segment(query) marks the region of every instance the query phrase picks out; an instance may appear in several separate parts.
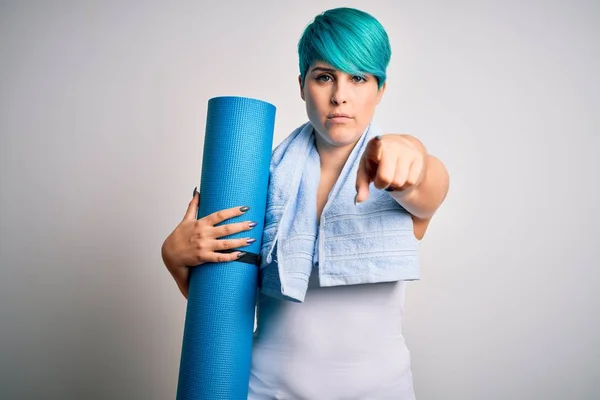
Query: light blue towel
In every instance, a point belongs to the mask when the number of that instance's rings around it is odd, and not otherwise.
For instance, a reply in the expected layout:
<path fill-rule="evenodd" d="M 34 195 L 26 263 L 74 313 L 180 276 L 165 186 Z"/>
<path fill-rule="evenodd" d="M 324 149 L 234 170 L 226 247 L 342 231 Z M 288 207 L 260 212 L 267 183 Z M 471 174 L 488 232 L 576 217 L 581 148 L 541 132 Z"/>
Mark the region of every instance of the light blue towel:
<path fill-rule="evenodd" d="M 303 303 L 313 264 L 313 255 L 317 254 L 320 286 L 359 284 L 419 279 L 418 239 L 414 236 L 412 219 L 409 213 L 394 200 L 388 192 L 377 189 L 371 182 L 369 199 L 358 205 L 354 204 L 356 179 L 360 158 L 368 142 L 382 132 L 371 124 L 362 135 L 350 155 L 329 195 L 321 216 L 321 223 L 317 222 L 316 199 L 320 178 L 320 158 L 316 148 L 313 128 L 308 121 L 295 130 L 274 150 L 271 161 L 267 203 L 261 253 L 259 289 L 270 296 Z"/>

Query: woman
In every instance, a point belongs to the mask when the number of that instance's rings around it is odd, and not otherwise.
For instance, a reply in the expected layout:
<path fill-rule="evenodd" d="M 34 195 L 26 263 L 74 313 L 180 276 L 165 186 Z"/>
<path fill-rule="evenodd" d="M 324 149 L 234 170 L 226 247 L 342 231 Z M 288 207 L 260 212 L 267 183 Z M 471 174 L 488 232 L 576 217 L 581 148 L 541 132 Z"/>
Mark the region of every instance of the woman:
<path fill-rule="evenodd" d="M 303 179 L 292 195 L 310 192 L 306 214 L 295 222 L 301 223 L 314 215 L 316 222 L 307 224 L 317 232 L 306 245 L 313 250 L 305 285 L 292 294 L 284 275 L 276 279 L 279 285 L 269 293 L 266 285 L 258 292 L 256 329 L 249 392 L 250 399 L 411 399 L 415 397 L 409 355 L 402 333 L 403 304 L 406 281 L 419 278 L 415 275 L 397 275 L 399 267 L 385 268 L 400 260 L 407 266 L 417 259 L 408 257 L 425 234 L 429 222 L 447 194 L 449 178 L 445 168 L 439 160 L 428 154 L 420 141 L 410 135 L 382 134 L 373 137 L 372 118 L 386 88 L 386 70 L 391 53 L 387 34 L 377 20 L 367 13 L 352 8 L 336 8 L 320 14 L 305 30 L 298 45 L 300 70 L 298 78 L 301 98 L 305 101 L 309 122 L 293 133 L 299 137 L 304 131 L 311 141 L 312 161 L 317 163 L 318 179 Z M 188 266 L 235 260 L 242 252 L 222 253 L 218 250 L 242 248 L 253 239 L 218 240 L 222 236 L 251 230 L 255 224 L 250 221 L 214 227 L 219 223 L 243 214 L 248 208 L 232 208 L 195 220 L 200 195 L 195 190 L 184 219 L 166 239 L 162 248 L 163 259 L 186 299 L 188 287 Z M 369 239 L 380 238 L 367 247 L 366 235 L 337 231 L 325 239 L 319 237 L 329 203 L 344 208 L 346 214 L 361 221 L 354 225 L 382 221 L 378 232 L 369 232 Z M 293 237 L 293 228 L 286 233 L 265 235 L 266 253 L 282 259 L 286 254 L 276 248 L 277 237 L 282 247 Z M 353 236 L 345 249 L 356 252 L 349 257 L 331 256 L 334 242 Z M 369 269 L 378 261 L 379 273 L 349 275 L 369 262 Z M 353 210 L 345 201 L 342 192 L 351 183 L 354 196 Z M 319 261 L 326 253 L 328 258 L 328 275 Z M 396 238 L 379 250 L 378 245 L 387 237 Z M 404 240 L 403 228 L 409 227 L 412 236 Z M 407 248 L 388 250 L 402 241 Z M 324 283 L 333 276 L 346 280 Z M 283 295 L 286 283 L 289 297 L 295 297 L 293 301 Z M 270 185 L 277 185 L 277 179 L 271 179 Z M 387 251 L 385 259 L 378 253 Z"/>

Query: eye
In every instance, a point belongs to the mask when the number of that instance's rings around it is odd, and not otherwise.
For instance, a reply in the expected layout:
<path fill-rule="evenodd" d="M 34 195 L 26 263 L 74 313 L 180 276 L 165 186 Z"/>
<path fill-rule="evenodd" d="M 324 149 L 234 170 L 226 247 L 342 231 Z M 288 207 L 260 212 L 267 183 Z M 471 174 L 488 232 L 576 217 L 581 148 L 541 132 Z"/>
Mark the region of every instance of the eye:
<path fill-rule="evenodd" d="M 365 79 L 364 77 L 355 75 L 351 78 L 356 82 L 364 82 L 366 81 L 366 77 Z"/>
<path fill-rule="evenodd" d="M 324 74 L 323 75 L 319 75 L 316 79 L 317 81 L 322 82 L 327 82 L 332 78 L 328 75 Z"/>

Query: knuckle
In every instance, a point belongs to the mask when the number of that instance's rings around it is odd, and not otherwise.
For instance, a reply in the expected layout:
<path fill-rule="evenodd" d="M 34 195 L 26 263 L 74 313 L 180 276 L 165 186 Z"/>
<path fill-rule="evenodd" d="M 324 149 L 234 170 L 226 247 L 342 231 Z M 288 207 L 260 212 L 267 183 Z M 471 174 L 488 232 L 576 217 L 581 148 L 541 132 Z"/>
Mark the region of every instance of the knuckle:
<path fill-rule="evenodd" d="M 196 235 L 199 239 L 203 239 L 208 238 L 210 237 L 208 228 L 206 227 L 201 227 L 196 230 Z"/>
<path fill-rule="evenodd" d="M 379 188 L 384 187 L 390 185 L 392 181 L 389 177 L 384 175 L 379 175 L 377 181 L 377 185 Z"/>
<path fill-rule="evenodd" d="M 225 212 L 221 210 L 222 211 L 217 211 L 216 213 L 216 217 L 220 220 L 225 220 L 227 217 Z"/>

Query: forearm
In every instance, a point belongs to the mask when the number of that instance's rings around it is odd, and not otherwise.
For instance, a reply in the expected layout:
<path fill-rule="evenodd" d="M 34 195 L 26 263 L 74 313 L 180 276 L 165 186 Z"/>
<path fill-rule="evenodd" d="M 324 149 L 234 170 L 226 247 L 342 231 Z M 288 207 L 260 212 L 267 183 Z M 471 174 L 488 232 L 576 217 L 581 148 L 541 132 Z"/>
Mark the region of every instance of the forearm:
<path fill-rule="evenodd" d="M 391 196 L 411 214 L 417 218 L 428 219 L 432 217 L 445 198 L 449 187 L 449 175 L 443 163 L 435 157 L 426 153 L 426 149 L 420 141 L 413 137 L 408 136 L 414 144 L 425 152 L 426 156 L 425 174 L 421 182 L 415 187 L 408 191 L 400 191 L 390 192 Z"/>

